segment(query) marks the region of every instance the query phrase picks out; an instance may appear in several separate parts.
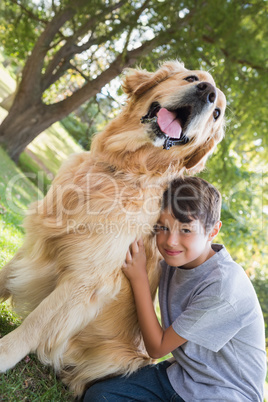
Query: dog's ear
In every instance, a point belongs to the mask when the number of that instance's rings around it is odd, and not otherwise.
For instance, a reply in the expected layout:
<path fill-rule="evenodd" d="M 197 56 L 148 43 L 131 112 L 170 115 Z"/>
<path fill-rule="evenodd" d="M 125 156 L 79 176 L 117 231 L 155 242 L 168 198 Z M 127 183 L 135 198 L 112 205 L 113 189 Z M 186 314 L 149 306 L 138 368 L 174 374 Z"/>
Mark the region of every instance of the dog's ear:
<path fill-rule="evenodd" d="M 210 137 L 201 149 L 200 147 L 189 159 L 188 158 L 185 164 L 186 169 L 191 173 L 196 173 L 200 171 L 204 168 L 206 161 L 210 154 L 212 154 L 216 146 L 222 139 L 224 135 L 224 128 L 219 128 L 211 139 Z"/>
<path fill-rule="evenodd" d="M 127 69 L 127 74 L 124 79 L 122 85 L 123 90 L 127 95 L 131 96 L 135 93 L 137 93 L 138 88 L 143 86 L 148 85 L 148 89 L 154 75 L 154 73 L 149 72 L 145 70 L 137 69 Z"/>
<path fill-rule="evenodd" d="M 197 165 L 200 165 L 200 168 L 204 165 L 207 158 L 210 152 L 209 151 L 214 147 L 210 147 L 209 145 L 203 147 L 197 151 L 187 160 L 186 165 L 185 164 L 186 169 L 190 169 L 197 168 Z"/>
<path fill-rule="evenodd" d="M 139 69 L 128 69 L 127 72 L 128 72 L 123 82 L 122 87 L 124 91 L 129 97 L 133 95 L 140 96 L 148 90 L 173 75 L 180 72 L 187 71 L 184 67 L 183 64 L 177 61 L 170 61 L 164 63 L 155 73 L 149 72 L 145 70 Z"/>

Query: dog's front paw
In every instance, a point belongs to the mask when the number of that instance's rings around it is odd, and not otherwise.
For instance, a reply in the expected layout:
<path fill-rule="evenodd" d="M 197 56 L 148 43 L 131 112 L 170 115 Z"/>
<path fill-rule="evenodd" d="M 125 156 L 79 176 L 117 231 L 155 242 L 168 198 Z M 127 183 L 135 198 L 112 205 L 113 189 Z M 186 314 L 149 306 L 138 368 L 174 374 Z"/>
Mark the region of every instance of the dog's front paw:
<path fill-rule="evenodd" d="M 15 332 L 16 330 L 9 334 L 4 337 L 0 339 L 0 373 L 4 373 L 8 370 L 12 368 L 27 354 L 23 350 L 23 342 L 17 341 L 16 340 L 16 335 L 14 338 Z"/>
<path fill-rule="evenodd" d="M 0 338 L 0 373 L 3 373 L 7 371 L 7 370 L 13 366 L 10 364 L 8 357 L 8 352 L 6 343 L 4 339 L 6 338 L 2 338 L 1 340 Z"/>

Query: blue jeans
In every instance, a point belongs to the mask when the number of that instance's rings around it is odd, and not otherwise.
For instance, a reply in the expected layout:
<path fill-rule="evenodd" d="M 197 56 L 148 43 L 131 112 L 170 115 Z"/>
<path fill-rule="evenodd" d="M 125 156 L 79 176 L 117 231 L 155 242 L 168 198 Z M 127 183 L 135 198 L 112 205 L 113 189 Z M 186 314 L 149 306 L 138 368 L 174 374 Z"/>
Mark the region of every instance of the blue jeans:
<path fill-rule="evenodd" d="M 170 383 L 166 371 L 170 364 L 167 360 L 154 365 L 151 365 L 144 367 L 127 377 L 123 376 L 119 376 L 98 382 L 91 386 L 86 392 L 83 401 L 86 402 L 99 402 L 103 401 L 108 402 L 130 402 L 134 401 L 151 402 L 161 401 L 166 402 L 184 402 L 182 398 L 175 392 Z"/>

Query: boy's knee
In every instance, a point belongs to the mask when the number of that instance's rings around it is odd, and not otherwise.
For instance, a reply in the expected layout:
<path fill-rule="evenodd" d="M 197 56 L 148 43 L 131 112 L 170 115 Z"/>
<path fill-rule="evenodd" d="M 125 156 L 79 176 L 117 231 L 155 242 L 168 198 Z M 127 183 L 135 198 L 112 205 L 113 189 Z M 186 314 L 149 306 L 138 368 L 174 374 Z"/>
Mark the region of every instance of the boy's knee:
<path fill-rule="evenodd" d="M 106 393 L 102 384 L 103 383 L 97 383 L 93 385 L 87 390 L 83 399 L 83 402 L 99 402 L 107 400 L 107 393 Z"/>

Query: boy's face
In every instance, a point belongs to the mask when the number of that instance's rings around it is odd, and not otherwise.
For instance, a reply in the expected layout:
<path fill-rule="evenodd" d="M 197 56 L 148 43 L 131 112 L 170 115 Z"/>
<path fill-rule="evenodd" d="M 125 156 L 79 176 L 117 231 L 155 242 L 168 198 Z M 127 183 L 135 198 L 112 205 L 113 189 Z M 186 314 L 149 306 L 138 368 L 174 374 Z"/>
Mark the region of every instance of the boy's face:
<path fill-rule="evenodd" d="M 222 222 L 218 222 L 210 232 L 206 234 L 204 228 L 199 220 L 195 220 L 188 223 L 182 223 L 175 219 L 169 212 L 165 210 L 161 214 L 160 218 L 157 225 L 156 234 L 156 239 L 158 248 L 164 259 L 168 265 L 177 267 L 177 266 L 189 269 L 197 267 L 211 257 L 214 253 L 211 247 L 211 242 L 218 232 Z"/>

